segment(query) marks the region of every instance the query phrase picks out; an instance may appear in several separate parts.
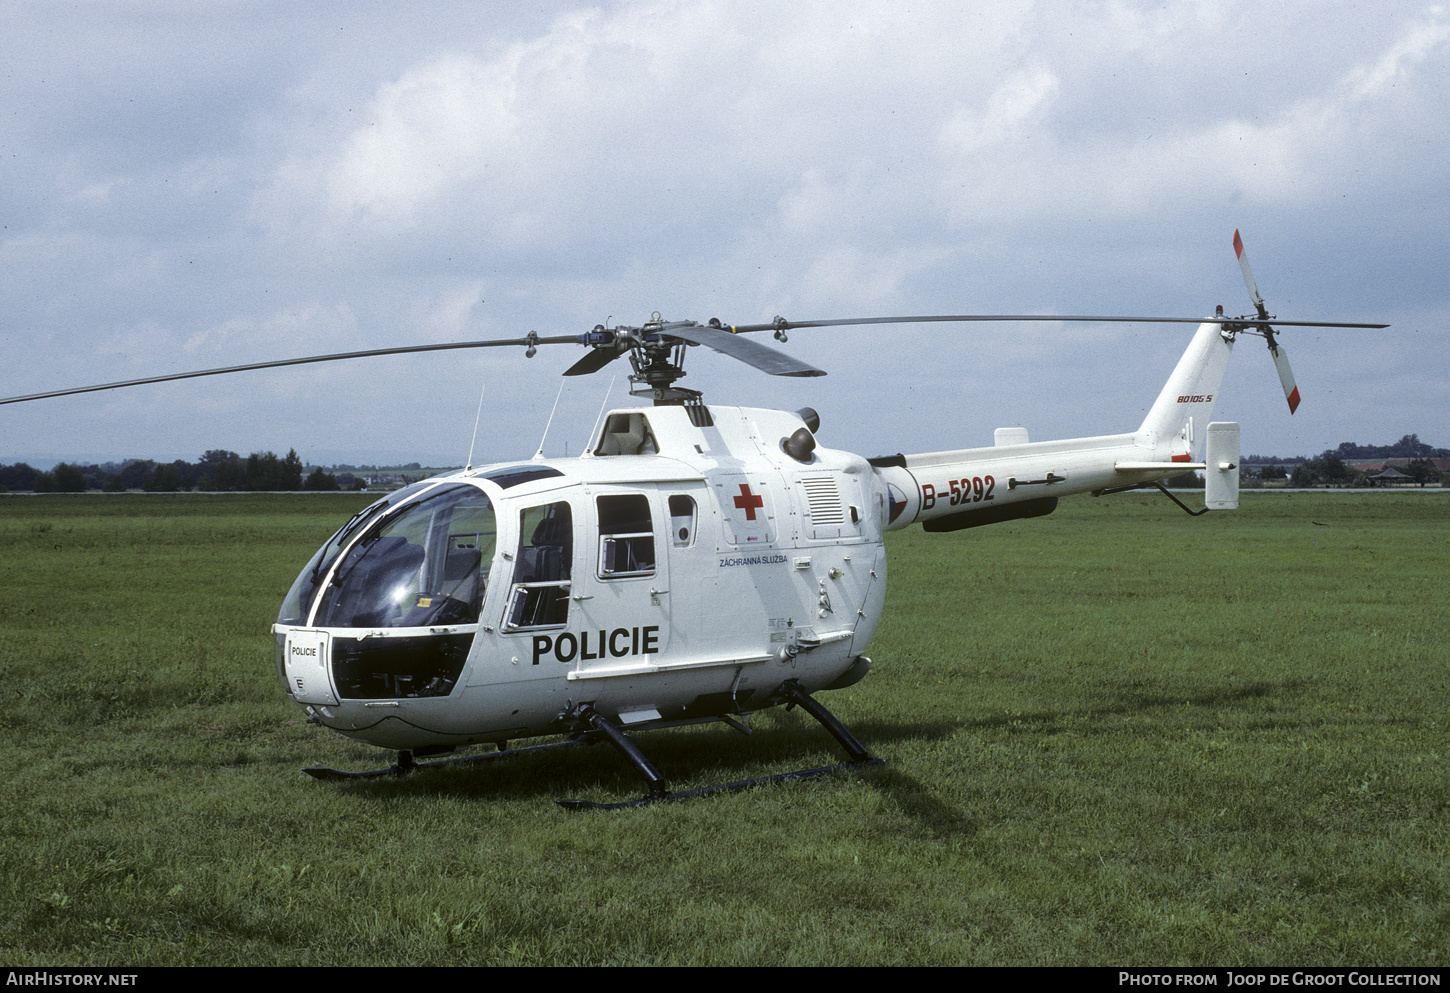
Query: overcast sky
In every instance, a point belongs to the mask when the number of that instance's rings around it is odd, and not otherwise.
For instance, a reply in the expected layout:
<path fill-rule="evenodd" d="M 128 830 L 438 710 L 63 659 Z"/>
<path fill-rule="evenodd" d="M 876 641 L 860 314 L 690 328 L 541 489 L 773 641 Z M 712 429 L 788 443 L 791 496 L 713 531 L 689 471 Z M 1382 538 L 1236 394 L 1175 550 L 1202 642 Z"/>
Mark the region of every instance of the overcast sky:
<path fill-rule="evenodd" d="M 1134 3 L 710 2 L 577 4 L 8 0 L 0 9 L 6 56 L 0 75 L 0 396 L 298 355 L 443 341 L 585 332 L 598 323 L 639 324 L 651 316 L 732 322 L 945 313 L 1203 314 L 1251 310 L 1230 242 L 1240 228 L 1270 312 L 1287 319 L 1392 322 L 1388 332 L 1288 329 L 1283 336 L 1305 400 L 1291 419 L 1262 341 L 1240 339 L 1215 418 L 1242 422 L 1245 453 L 1313 454 L 1346 440 L 1383 445 L 1409 433 L 1450 447 L 1450 89 L 1450 11 L 1429 3 Z M 583 349 L 560 345 L 528 360 L 515 348 L 307 366 L 0 407 L 0 462 L 198 457 L 208 449 L 288 451 L 310 461 L 463 463 L 484 391 L 476 462 L 528 457 L 538 446 L 562 377 Z M 1192 326 L 962 326 L 796 331 L 781 348 L 830 372 L 823 380 L 776 379 L 697 347 L 684 382 L 712 402 L 820 410 L 822 444 L 871 455 L 990 445 L 993 427 L 1022 424 L 1036 440 L 1134 429 L 1192 334 Z M 630 405 L 622 364 L 566 382 L 547 452 L 578 454 L 602 405 Z"/>

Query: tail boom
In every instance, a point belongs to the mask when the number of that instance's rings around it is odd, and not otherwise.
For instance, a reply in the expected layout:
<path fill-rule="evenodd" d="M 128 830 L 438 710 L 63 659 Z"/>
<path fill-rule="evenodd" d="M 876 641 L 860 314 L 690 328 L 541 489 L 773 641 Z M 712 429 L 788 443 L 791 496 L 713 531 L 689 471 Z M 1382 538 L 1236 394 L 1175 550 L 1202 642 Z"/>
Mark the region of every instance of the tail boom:
<path fill-rule="evenodd" d="M 1026 442 L 873 460 L 887 529 L 900 529 L 917 522 L 936 532 L 1051 513 L 1058 497 L 1130 486 L 1207 468 L 1193 453 L 1202 450 L 1214 401 L 1227 367 L 1233 339 L 1216 322 L 1204 322 L 1198 330 L 1141 426 L 1134 433 L 1042 442 Z"/>
<path fill-rule="evenodd" d="M 948 530 L 1049 513 L 1059 497 L 1136 484 L 1204 468 L 1204 464 L 1162 458 L 1152 462 L 1133 433 L 904 456 L 884 466 L 879 459 L 875 469 L 888 517 L 883 526 L 891 530 L 921 522 L 929 530 Z"/>

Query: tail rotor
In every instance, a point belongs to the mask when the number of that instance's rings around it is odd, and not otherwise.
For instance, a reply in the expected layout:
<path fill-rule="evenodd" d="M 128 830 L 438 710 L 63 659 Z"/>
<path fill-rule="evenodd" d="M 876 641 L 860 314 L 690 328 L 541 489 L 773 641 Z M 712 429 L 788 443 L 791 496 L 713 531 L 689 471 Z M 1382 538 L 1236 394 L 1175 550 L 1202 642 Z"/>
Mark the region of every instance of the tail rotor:
<path fill-rule="evenodd" d="M 1233 238 L 1233 246 L 1251 299 L 1256 309 L 1258 321 L 1247 326 L 1252 327 L 1265 338 L 1270 353 L 1274 362 L 1292 416 L 1300 402 L 1300 394 L 1285 350 L 1277 343 L 1274 330 L 1269 323 L 1272 319 L 1259 292 L 1238 230 L 1236 228 Z"/>

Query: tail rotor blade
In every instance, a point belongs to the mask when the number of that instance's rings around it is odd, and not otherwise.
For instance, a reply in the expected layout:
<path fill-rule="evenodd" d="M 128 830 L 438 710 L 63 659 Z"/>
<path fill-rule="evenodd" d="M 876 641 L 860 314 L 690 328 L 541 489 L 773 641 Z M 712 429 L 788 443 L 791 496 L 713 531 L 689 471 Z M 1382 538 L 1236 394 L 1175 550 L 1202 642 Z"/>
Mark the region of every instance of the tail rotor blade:
<path fill-rule="evenodd" d="M 1247 258 L 1239 231 L 1235 229 L 1233 240 L 1233 245 L 1248 291 L 1260 318 L 1267 319 L 1267 311 L 1263 300 L 1259 292 Z"/>
<path fill-rule="evenodd" d="M 1276 344 L 1270 344 L 1270 349 L 1291 414 L 1295 412 L 1300 402 L 1300 396 L 1294 376 L 1287 357 L 1286 350 Z"/>

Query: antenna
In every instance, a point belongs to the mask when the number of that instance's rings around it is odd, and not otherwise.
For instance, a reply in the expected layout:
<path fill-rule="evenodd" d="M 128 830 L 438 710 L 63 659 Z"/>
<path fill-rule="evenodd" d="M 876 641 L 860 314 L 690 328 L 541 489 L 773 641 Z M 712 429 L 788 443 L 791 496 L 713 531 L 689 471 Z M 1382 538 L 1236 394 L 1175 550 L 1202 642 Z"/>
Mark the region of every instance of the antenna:
<path fill-rule="evenodd" d="M 612 375 L 610 385 L 604 396 L 599 414 L 589 437 L 584 444 L 581 458 L 593 454 L 591 447 L 592 441 L 598 437 L 599 424 L 603 417 L 619 374 Z"/>
<path fill-rule="evenodd" d="M 539 447 L 533 458 L 534 461 L 541 461 L 544 457 L 543 448 L 559 401 L 566 381 L 561 378 L 560 385 L 555 401 L 545 428 L 544 434 L 541 438 Z"/>
<path fill-rule="evenodd" d="M 472 459 L 479 425 L 481 418 L 481 411 L 486 389 L 486 381 L 480 391 L 480 397 L 476 414 L 475 423 L 465 466 L 464 471 L 468 472 L 472 470 Z"/>

